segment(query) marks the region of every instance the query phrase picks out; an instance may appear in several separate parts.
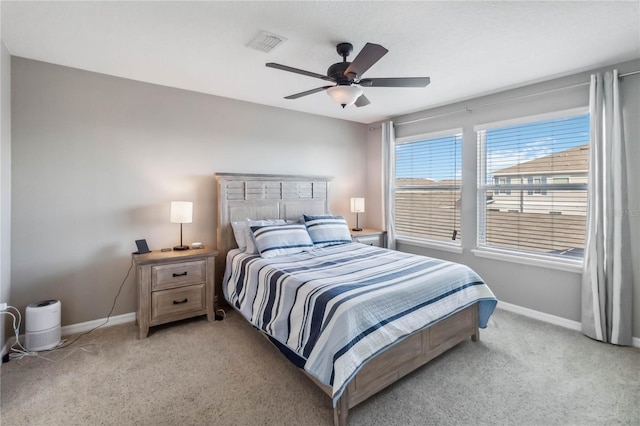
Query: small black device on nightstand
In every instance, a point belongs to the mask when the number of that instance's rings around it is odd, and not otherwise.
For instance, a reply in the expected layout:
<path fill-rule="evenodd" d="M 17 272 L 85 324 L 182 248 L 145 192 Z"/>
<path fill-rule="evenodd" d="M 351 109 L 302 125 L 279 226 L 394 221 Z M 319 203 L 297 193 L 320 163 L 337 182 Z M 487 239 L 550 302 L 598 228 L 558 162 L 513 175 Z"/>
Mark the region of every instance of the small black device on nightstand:
<path fill-rule="evenodd" d="M 147 244 L 146 239 L 141 239 L 135 241 L 138 251 L 133 254 L 140 254 L 149 253 L 150 251 Z"/>

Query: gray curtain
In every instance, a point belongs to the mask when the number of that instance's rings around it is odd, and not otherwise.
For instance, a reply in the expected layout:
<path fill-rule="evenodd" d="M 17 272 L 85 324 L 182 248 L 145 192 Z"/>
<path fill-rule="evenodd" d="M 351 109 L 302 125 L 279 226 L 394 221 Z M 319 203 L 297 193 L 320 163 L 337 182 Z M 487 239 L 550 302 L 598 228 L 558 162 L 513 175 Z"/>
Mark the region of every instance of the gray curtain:
<path fill-rule="evenodd" d="M 392 249 L 396 249 L 395 232 L 395 219 L 394 215 L 395 209 L 395 139 L 393 123 L 392 121 L 382 123 L 383 168 L 384 166 L 384 192 L 383 196 L 384 204 L 384 211 L 385 229 L 387 233 L 387 248 Z"/>
<path fill-rule="evenodd" d="M 619 88 L 619 73 L 615 70 L 604 74 L 591 75 L 590 97 L 591 135 L 589 166 L 589 201 L 587 221 L 587 235 L 582 286 L 582 330 L 585 335 L 601 341 L 621 345 L 632 345 L 632 292 L 633 272 L 631 260 L 626 153 Z"/>

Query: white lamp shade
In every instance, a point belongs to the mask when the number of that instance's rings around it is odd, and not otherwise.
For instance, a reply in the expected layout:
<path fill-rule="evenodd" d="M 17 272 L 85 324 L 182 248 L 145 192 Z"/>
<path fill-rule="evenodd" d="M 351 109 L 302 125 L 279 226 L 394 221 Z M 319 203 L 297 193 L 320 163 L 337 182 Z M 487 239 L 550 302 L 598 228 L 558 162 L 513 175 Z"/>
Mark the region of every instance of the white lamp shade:
<path fill-rule="evenodd" d="M 336 103 L 344 106 L 353 104 L 363 93 L 362 89 L 357 86 L 342 85 L 338 85 L 330 88 L 326 90 L 327 93 Z"/>
<path fill-rule="evenodd" d="M 361 213 L 365 212 L 365 199 L 363 198 L 351 198 L 351 212 L 354 213 Z"/>
<path fill-rule="evenodd" d="M 170 219 L 171 223 L 192 223 L 193 202 L 177 201 L 171 201 L 171 217 Z"/>

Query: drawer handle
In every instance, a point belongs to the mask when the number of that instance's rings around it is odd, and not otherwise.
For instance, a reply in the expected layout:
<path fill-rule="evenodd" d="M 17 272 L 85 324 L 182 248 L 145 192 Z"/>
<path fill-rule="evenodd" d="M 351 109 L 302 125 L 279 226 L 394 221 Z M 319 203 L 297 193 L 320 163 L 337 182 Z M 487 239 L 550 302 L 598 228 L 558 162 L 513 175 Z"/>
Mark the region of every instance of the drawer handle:
<path fill-rule="evenodd" d="M 187 271 L 186 271 L 182 273 L 173 273 L 173 277 L 187 276 Z"/>
<path fill-rule="evenodd" d="M 187 303 L 188 299 L 188 298 L 183 299 L 185 300 L 179 301 L 174 300 L 173 303 L 175 305 Z"/>

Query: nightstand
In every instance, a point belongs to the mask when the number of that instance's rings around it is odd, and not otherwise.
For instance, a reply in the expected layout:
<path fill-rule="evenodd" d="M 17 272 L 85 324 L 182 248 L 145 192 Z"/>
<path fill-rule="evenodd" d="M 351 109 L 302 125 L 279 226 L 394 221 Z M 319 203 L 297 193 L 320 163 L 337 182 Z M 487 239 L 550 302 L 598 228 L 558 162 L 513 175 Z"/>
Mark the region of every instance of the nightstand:
<path fill-rule="evenodd" d="M 214 249 L 205 245 L 205 248 L 168 252 L 154 251 L 143 254 L 133 254 L 133 258 L 136 268 L 137 294 L 138 304 L 136 317 L 139 328 L 139 339 L 146 338 L 150 327 L 187 318 L 206 314 L 209 321 L 214 321 L 214 279 L 215 257 L 219 253 Z"/>
<path fill-rule="evenodd" d="M 364 228 L 362 231 L 350 231 L 353 241 L 369 245 L 385 248 L 386 246 L 386 232 L 381 230 Z"/>

